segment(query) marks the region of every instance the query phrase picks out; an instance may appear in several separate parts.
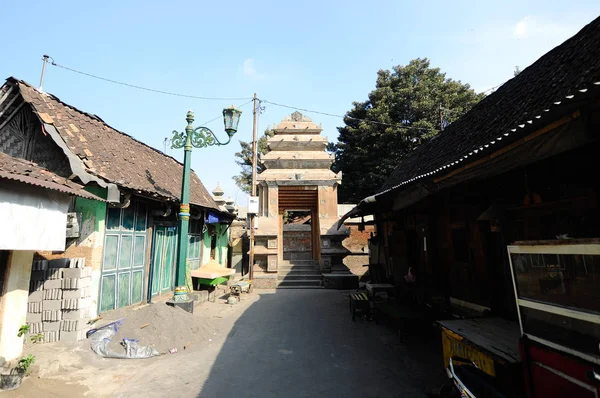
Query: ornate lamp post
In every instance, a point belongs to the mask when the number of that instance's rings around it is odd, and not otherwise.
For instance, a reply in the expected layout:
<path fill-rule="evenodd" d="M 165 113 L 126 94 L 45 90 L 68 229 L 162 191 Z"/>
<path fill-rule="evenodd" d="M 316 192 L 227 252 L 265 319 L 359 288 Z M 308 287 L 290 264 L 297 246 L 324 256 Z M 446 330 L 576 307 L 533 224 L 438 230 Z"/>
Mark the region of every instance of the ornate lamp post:
<path fill-rule="evenodd" d="M 179 224 L 177 257 L 176 270 L 176 282 L 175 293 L 173 301 L 187 301 L 186 271 L 187 265 L 188 243 L 188 231 L 190 212 L 190 180 L 191 152 L 193 147 L 200 148 L 217 145 L 227 145 L 231 140 L 237 129 L 242 111 L 241 111 L 232 106 L 223 110 L 225 130 L 228 136 L 228 141 L 223 143 L 218 140 L 213 132 L 208 127 L 193 127 L 194 115 L 192 111 L 188 111 L 186 116 L 187 126 L 184 133 L 173 131 L 172 146 L 173 149 L 184 148 L 184 168 L 182 182 L 182 188 L 180 210 L 178 214 L 180 222 Z"/>

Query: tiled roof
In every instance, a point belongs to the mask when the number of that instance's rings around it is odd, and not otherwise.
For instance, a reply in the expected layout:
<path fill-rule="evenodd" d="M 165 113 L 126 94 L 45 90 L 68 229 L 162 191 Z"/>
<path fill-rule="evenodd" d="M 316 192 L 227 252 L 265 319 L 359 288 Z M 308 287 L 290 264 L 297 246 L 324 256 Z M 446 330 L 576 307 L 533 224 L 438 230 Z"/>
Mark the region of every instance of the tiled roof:
<path fill-rule="evenodd" d="M 0 152 L 0 179 L 8 179 L 32 185 L 90 199 L 104 201 L 104 200 L 84 190 L 83 186 L 66 179 L 55 174 L 46 169 L 41 167 L 34 163 L 19 158 L 15 158 Z"/>
<path fill-rule="evenodd" d="M 171 157 L 111 127 L 96 115 L 89 114 L 63 102 L 53 95 L 41 92 L 25 82 L 11 77 L 7 81 L 18 86 L 25 101 L 31 105 L 34 111 L 43 122 L 54 126 L 70 150 L 81 159 L 88 172 L 104 180 L 137 193 L 163 200 L 178 201 L 180 196 L 183 165 Z M 192 172 L 190 192 L 191 204 L 217 209 L 218 207 L 196 174 Z"/>
<path fill-rule="evenodd" d="M 380 189 L 378 194 L 402 188 L 414 182 L 441 174 L 494 152 L 529 133 L 550 123 L 576 106 L 578 101 L 600 93 L 600 18 L 597 18 L 571 38 L 549 52 L 480 102 L 470 111 L 449 126 L 435 138 L 419 147 L 403 160 Z"/>

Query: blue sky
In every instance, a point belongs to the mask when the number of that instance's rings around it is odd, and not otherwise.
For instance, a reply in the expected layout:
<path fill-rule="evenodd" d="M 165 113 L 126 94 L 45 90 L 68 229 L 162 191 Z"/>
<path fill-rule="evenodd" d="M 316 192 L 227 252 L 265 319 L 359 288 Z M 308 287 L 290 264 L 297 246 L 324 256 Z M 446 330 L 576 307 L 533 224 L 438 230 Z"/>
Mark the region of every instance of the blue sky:
<path fill-rule="evenodd" d="M 4 40 L 0 66 L 0 78 L 14 76 L 38 85 L 43 54 L 49 54 L 59 64 L 105 77 L 155 89 L 199 96 L 222 97 L 251 97 L 255 91 L 260 99 L 336 114 L 343 114 L 351 108 L 352 101 L 363 100 L 374 87 L 377 70 L 408 63 L 412 58 L 427 57 L 451 78 L 468 83 L 477 91 L 484 91 L 511 78 L 516 64 L 523 69 L 549 50 L 567 39 L 600 14 L 600 4 L 597 0 L 563 1 L 400 1 L 396 0 L 363 2 L 349 1 L 187 1 L 56 1 L 5 2 L 1 7 L 3 30 L 12 34 Z M 185 113 L 190 109 L 196 113 L 196 126 L 219 116 L 222 108 L 232 104 L 241 105 L 247 101 L 205 101 L 160 95 L 115 85 L 48 66 L 44 90 L 81 109 L 98 115 L 110 125 L 162 151 L 164 138 L 185 127 Z M 231 177 L 239 172 L 233 156 L 239 148 L 238 140 L 252 140 L 252 109 L 249 103 L 244 108 L 239 131 L 231 145 L 193 150 L 192 166 L 210 191 L 219 181 L 228 195 L 245 205 L 245 199 L 235 186 Z M 259 133 L 293 111 L 268 104 L 259 121 Z M 314 121 L 323 125 L 325 136 L 334 142 L 342 119 L 309 114 Z M 207 124 L 223 139 L 222 119 Z M 181 160 L 183 151 L 167 149 L 167 153 Z"/>

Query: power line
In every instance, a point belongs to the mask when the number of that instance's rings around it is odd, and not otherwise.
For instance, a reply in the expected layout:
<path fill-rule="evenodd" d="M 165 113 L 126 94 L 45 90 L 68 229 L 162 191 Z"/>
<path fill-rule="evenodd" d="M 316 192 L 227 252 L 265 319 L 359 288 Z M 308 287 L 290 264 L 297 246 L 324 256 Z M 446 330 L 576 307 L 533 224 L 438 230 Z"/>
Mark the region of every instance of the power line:
<path fill-rule="evenodd" d="M 484 91 L 479 94 L 484 94 L 486 93 L 494 90 L 506 83 L 508 80 L 504 82 L 499 84 L 498 85 Z"/>
<path fill-rule="evenodd" d="M 220 115 L 212 119 L 201 124 L 202 125 L 206 125 L 212 122 L 222 118 L 224 116 Z M 253 99 L 250 99 L 250 100 L 240 106 L 236 107 L 239 109 L 240 109 L 247 105 L 253 101 Z"/>
<path fill-rule="evenodd" d="M 324 112 L 306 109 L 288 105 L 281 104 L 266 100 L 262 100 L 262 102 L 277 106 L 295 110 L 327 116 L 341 118 L 343 119 L 346 118 L 353 120 L 374 124 L 397 128 L 401 129 L 412 130 L 418 130 L 431 131 L 434 129 L 417 127 L 407 126 L 397 124 L 393 124 L 381 122 L 373 120 L 357 118 L 351 116 L 345 115 L 340 115 Z"/>
<path fill-rule="evenodd" d="M 103 77 L 75 69 L 56 63 L 52 57 L 47 57 L 52 60 L 51 65 L 75 73 L 103 81 L 136 89 L 155 93 L 179 97 L 203 100 L 228 101 L 250 100 L 241 106 L 242 107 L 253 101 L 251 97 L 208 97 L 196 96 L 172 92 L 153 89 L 123 82 Z M 285 108 L 337 118 L 354 120 L 356 121 L 407 130 L 431 131 L 434 129 L 427 128 L 408 126 L 398 124 L 386 123 L 373 120 L 357 118 L 347 115 L 341 115 L 325 112 L 306 109 L 265 100 L 261 100 L 261 102 Z M 218 116 L 202 124 L 208 124 L 222 117 Z M 484 93 L 500 86 L 499 85 L 485 91 Z"/>
<path fill-rule="evenodd" d="M 60 68 L 82 75 L 104 81 L 145 91 L 161 94 L 179 97 L 196 99 L 203 100 L 228 101 L 234 101 L 245 100 L 250 97 L 206 97 L 183 94 L 153 89 L 123 82 L 99 76 L 89 73 L 77 70 L 57 63 L 50 57 L 52 60 L 51 65 Z"/>

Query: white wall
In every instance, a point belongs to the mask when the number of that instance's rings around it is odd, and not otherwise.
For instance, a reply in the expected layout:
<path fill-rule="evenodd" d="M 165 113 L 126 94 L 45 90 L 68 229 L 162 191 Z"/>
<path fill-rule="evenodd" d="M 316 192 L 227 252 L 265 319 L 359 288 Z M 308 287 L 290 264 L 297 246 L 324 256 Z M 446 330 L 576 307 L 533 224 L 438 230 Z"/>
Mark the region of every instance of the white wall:
<path fill-rule="evenodd" d="M 0 249 L 7 250 L 52 250 L 61 251 L 65 250 L 67 213 L 69 202 L 69 195 L 58 192 L 19 183 L 3 180 L 0 184 Z"/>
<path fill-rule="evenodd" d="M 9 256 L 7 267 L 4 294 L 1 299 L 0 314 L 0 358 L 10 362 L 22 355 L 23 341 L 24 337 L 17 336 L 20 327 L 26 323 L 26 319 L 29 291 L 29 284 L 34 251 L 13 251 Z"/>

